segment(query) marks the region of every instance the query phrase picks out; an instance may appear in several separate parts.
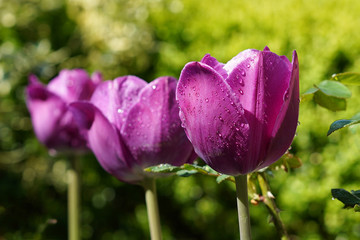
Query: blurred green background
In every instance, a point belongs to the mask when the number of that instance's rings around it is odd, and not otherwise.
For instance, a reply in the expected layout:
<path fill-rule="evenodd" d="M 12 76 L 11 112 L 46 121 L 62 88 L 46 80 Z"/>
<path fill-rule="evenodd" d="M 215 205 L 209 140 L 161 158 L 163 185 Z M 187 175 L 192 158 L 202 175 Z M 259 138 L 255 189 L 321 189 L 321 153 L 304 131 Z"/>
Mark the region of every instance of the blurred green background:
<path fill-rule="evenodd" d="M 50 219 L 56 219 L 57 223 L 49 226 L 41 233 L 42 239 L 67 239 L 66 198 L 66 170 L 69 164 L 65 156 L 51 157 L 45 148 L 35 138 L 24 100 L 24 90 L 29 72 L 38 75 L 43 82 L 49 82 L 62 68 L 84 68 L 91 73 L 96 70 L 101 71 L 106 79 L 128 74 L 137 75 L 149 81 L 163 74 L 178 77 L 183 66 L 190 61 L 199 61 L 207 52 L 222 62 L 226 62 L 239 52 L 248 48 L 263 49 L 266 45 L 277 54 L 291 57 L 294 49 L 298 52 L 300 64 L 300 82 L 301 92 L 336 73 L 346 71 L 360 71 L 360 2 L 355 0 L 336 1 L 332 0 L 281 0 L 274 2 L 259 0 L 252 1 L 224 0 L 195 1 L 191 0 L 67 0 L 0 0 L 0 239 L 34 239 L 39 236 L 42 226 Z M 340 202 L 331 200 L 330 188 L 360 189 L 360 131 L 355 127 L 342 130 L 327 138 L 326 133 L 332 121 L 342 118 L 349 118 L 360 110 L 360 92 L 358 88 L 351 88 L 353 95 L 348 104 L 348 111 L 333 113 L 310 102 L 301 103 L 299 126 L 291 151 L 302 159 L 304 166 L 289 173 L 281 171 L 275 172 L 270 182 L 287 229 L 294 239 L 330 239 L 343 240 L 360 238 L 360 226 L 359 215 L 351 210 L 343 210 Z M 158 194 L 164 239 L 239 239 L 234 185 L 228 183 L 217 184 L 213 178 L 202 176 L 194 176 L 187 178 L 170 177 L 158 181 Z M 90 154 L 82 157 L 82 229 L 83 239 L 149 239 L 146 211 L 143 191 L 140 187 L 121 183 L 101 169 L 95 158 Z M 253 239 L 277 239 L 275 227 L 270 222 L 264 204 L 250 207 Z"/>

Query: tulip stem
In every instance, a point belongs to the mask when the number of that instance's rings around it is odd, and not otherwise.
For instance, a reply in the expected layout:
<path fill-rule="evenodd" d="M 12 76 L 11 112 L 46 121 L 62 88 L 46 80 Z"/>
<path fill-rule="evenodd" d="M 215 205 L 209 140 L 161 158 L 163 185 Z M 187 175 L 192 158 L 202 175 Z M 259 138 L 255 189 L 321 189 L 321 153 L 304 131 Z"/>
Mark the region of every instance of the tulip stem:
<path fill-rule="evenodd" d="M 158 204 L 156 190 L 156 185 L 155 178 L 149 178 L 144 180 L 143 185 L 143 186 L 145 190 L 145 196 L 147 208 L 148 217 L 150 230 L 151 240 L 160 240 L 162 239 L 161 232 L 161 226 L 160 221 Z"/>
<path fill-rule="evenodd" d="M 248 202 L 248 196 L 247 179 L 247 175 L 240 175 L 235 177 L 236 190 L 237 196 L 237 201 L 238 215 L 240 234 L 240 239 L 243 240 L 251 240 L 251 231 L 250 220 Z"/>
<path fill-rule="evenodd" d="M 71 156 L 70 161 L 71 166 L 67 173 L 68 177 L 68 240 L 80 240 L 80 227 L 79 229 L 80 221 L 79 215 L 80 209 L 80 159 L 75 159 L 75 157 Z"/>

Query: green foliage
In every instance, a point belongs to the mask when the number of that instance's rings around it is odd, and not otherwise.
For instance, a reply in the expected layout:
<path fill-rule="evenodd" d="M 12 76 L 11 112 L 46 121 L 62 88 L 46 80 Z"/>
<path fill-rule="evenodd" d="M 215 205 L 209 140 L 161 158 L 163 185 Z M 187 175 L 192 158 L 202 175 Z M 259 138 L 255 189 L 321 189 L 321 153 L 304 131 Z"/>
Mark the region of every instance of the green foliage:
<path fill-rule="evenodd" d="M 338 81 L 342 83 L 350 85 L 354 85 L 359 86 L 360 84 L 360 73 L 352 72 L 344 72 L 346 73 L 333 74 L 332 78 L 330 79 Z"/>
<path fill-rule="evenodd" d="M 281 0 L 274 3 L 266 0 L 254 1 L 217 0 L 201 1 L 185 0 L 127 1 L 13 0 L 0 2 L 0 196 L 0 238 L 11 239 L 33 239 L 39 228 L 49 219 L 57 219 L 57 224 L 48 225 L 42 233 L 42 239 L 66 239 L 66 173 L 68 162 L 65 156 L 50 157 L 45 148 L 39 144 L 33 133 L 30 119 L 24 101 L 24 91 L 29 73 L 35 73 L 43 82 L 47 82 L 63 68 L 85 67 L 89 72 L 98 70 L 104 73 L 105 79 L 112 79 L 123 74 L 135 74 L 149 81 L 161 75 L 171 75 L 178 77 L 186 62 L 200 60 L 207 52 L 222 62 L 226 62 L 242 50 L 249 48 L 263 49 L 266 45 L 275 52 L 290 57 L 295 48 L 299 56 L 300 68 L 300 87 L 303 92 L 335 73 L 346 72 L 360 72 L 360 40 L 359 21 L 360 3 L 354 0 L 344 1 Z M 290 235 L 300 239 L 359 239 L 360 233 L 357 214 L 343 210 L 340 202 L 331 200 L 330 188 L 358 189 L 360 167 L 359 132 L 356 126 L 325 136 L 333 119 L 347 119 L 359 111 L 360 99 L 360 88 L 349 85 L 358 82 L 357 74 L 345 76 L 339 75 L 330 79 L 347 85 L 354 95 L 346 101 L 346 113 L 329 111 L 319 107 L 311 101 L 301 101 L 299 124 L 291 152 L 302 160 L 302 167 L 287 172 L 273 171 L 274 177 L 269 180 L 283 219 Z M 164 178 L 158 181 L 158 194 L 164 239 L 238 239 L 233 183 L 227 181 L 217 184 L 214 177 L 195 174 L 187 178 L 173 177 Z M 143 190 L 139 187 L 119 182 L 101 169 L 94 157 L 89 154 L 83 156 L 82 221 L 83 239 L 149 239 Z M 260 204 L 250 208 L 254 239 L 276 239 L 275 229 L 265 218 L 268 211 Z M 315 88 L 315 92 L 326 94 Z"/>
<path fill-rule="evenodd" d="M 340 201 L 344 204 L 344 208 L 355 208 L 353 209 L 357 212 L 359 211 L 360 201 L 360 190 L 354 191 L 349 192 L 343 189 L 331 189 L 331 192 L 332 196 Z"/>
<path fill-rule="evenodd" d="M 302 100 L 308 100 L 312 95 L 315 102 L 321 106 L 330 110 L 335 111 L 346 110 L 346 99 L 351 97 L 351 92 L 346 86 L 339 82 L 329 80 L 325 80 L 316 85 L 305 92 L 302 96 Z"/>

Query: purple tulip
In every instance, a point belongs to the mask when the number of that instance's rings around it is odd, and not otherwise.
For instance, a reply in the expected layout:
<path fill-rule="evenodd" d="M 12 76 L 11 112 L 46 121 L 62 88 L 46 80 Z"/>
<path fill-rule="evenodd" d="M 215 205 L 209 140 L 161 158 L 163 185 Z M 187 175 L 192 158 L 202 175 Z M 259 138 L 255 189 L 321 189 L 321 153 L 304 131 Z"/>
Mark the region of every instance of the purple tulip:
<path fill-rule="evenodd" d="M 191 145 L 186 136 L 181 124 L 178 107 L 175 98 L 177 80 L 171 77 L 161 77 L 148 84 L 143 80 L 134 76 L 124 76 L 111 81 L 107 81 L 99 85 L 92 96 L 90 103 L 82 102 L 71 103 L 71 107 L 80 126 L 87 129 L 87 140 L 91 149 L 104 169 L 120 180 L 131 183 L 138 183 L 147 176 L 143 169 L 150 166 L 167 163 L 174 165 L 181 165 L 188 162 L 192 162 L 196 156 Z"/>
<path fill-rule="evenodd" d="M 68 108 L 68 104 L 74 101 L 83 100 L 89 100 L 96 87 L 102 79 L 100 74 L 96 73 L 90 78 L 86 71 L 78 68 L 73 70 L 62 70 L 59 75 L 49 82 L 47 86 L 41 84 L 35 75 L 30 75 L 29 80 L 29 84 L 26 89 L 27 96 L 26 101 L 31 117 L 34 130 L 38 139 L 50 149 L 65 150 L 72 148 L 83 149 L 86 147 L 86 141 L 76 124 L 72 114 Z"/>
<path fill-rule="evenodd" d="M 292 63 L 284 56 L 278 56 L 266 47 L 263 51 L 250 49 L 242 52 L 225 64 L 220 63 L 214 58 L 207 54 L 200 62 L 189 62 L 182 70 L 176 94 L 180 109 L 180 117 L 186 133 L 193 145 L 196 153 L 210 166 L 221 173 L 232 175 L 246 174 L 270 165 L 281 157 L 289 148 L 294 137 L 298 122 L 299 100 L 299 79 L 298 58 L 294 50 Z"/>

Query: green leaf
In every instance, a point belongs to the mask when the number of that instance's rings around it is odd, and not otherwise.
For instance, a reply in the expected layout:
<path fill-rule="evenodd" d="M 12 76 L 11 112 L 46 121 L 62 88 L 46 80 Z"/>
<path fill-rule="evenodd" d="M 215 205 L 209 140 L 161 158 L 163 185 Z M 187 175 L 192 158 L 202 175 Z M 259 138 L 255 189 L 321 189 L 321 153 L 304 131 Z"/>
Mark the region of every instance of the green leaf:
<path fill-rule="evenodd" d="M 351 92 L 346 86 L 339 82 L 328 80 L 326 80 L 319 83 L 319 84 L 314 87 L 316 87 L 322 92 L 326 95 L 338 98 L 350 98 L 351 96 Z"/>
<path fill-rule="evenodd" d="M 310 100 L 315 92 L 319 91 L 319 89 L 314 87 L 313 87 L 309 89 L 301 95 L 301 100 L 302 102 Z"/>
<path fill-rule="evenodd" d="M 173 166 L 169 164 L 160 164 L 160 165 L 149 167 L 144 170 L 148 172 L 161 173 L 173 173 L 178 171 L 182 169 L 181 168 L 176 166 Z"/>
<path fill-rule="evenodd" d="M 317 91 L 314 95 L 314 101 L 321 106 L 328 109 L 332 111 L 335 111 L 346 110 L 346 100 L 342 98 L 339 98 L 331 96 L 325 94 L 321 91 Z"/>
<path fill-rule="evenodd" d="M 342 202 L 346 206 L 344 206 L 345 208 L 349 207 L 353 207 L 360 204 L 360 197 L 357 196 L 357 192 L 358 192 L 357 190 L 355 195 L 353 190 L 352 193 L 351 193 L 343 189 L 331 189 L 332 196 Z"/>
<path fill-rule="evenodd" d="M 219 184 L 224 181 L 230 179 L 232 176 L 224 174 L 219 175 L 216 179 L 216 182 Z"/>
<path fill-rule="evenodd" d="M 352 72 L 346 72 L 344 73 L 334 74 L 331 79 L 332 80 L 338 81 L 345 84 L 351 85 L 355 85 L 360 86 L 360 73 Z"/>
<path fill-rule="evenodd" d="M 327 137 L 328 136 L 335 131 L 340 129 L 343 128 L 348 127 L 353 125 L 358 124 L 360 123 L 360 120 L 351 120 L 341 119 L 343 120 L 338 120 L 334 122 L 331 124 L 329 129 L 327 133 Z"/>
<path fill-rule="evenodd" d="M 187 177 L 198 173 L 198 171 L 196 170 L 180 170 L 176 172 L 177 175 L 183 177 Z"/>

